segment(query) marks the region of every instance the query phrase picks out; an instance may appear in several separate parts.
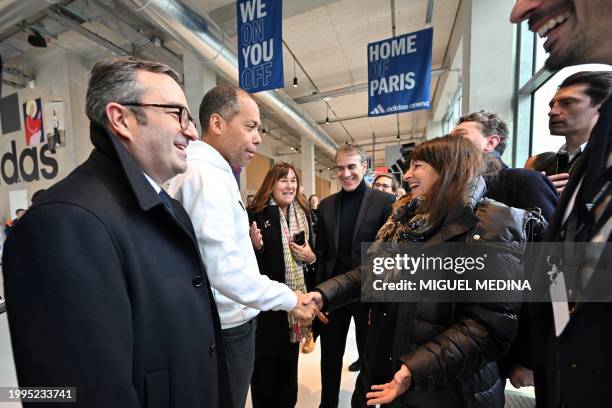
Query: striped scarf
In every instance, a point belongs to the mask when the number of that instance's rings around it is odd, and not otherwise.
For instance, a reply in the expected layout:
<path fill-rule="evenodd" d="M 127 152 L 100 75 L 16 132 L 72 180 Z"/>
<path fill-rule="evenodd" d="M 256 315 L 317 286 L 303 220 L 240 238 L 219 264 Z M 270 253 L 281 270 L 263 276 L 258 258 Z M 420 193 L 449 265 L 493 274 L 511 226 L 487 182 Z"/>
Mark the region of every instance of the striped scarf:
<path fill-rule="evenodd" d="M 305 293 L 306 288 L 303 269 L 303 265 L 295 259 L 290 250 L 290 244 L 293 240 L 293 236 L 301 231 L 305 231 L 305 241 L 308 242 L 309 234 L 308 221 L 304 212 L 301 207 L 294 202 L 289 205 L 288 214 L 288 219 L 279 207 L 283 253 L 285 269 L 285 284 L 292 290 L 299 290 Z M 308 335 L 311 327 L 301 327 L 298 319 L 288 313 L 288 322 L 290 329 L 290 341 L 293 343 L 299 342 Z M 272 198 L 269 205 L 277 205 Z"/>

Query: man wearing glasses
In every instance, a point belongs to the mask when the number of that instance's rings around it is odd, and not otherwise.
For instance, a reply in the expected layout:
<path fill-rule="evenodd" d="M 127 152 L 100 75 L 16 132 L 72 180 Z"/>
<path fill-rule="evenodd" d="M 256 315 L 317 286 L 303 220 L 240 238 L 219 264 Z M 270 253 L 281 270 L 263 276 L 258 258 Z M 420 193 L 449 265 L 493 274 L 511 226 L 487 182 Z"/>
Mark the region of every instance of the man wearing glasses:
<path fill-rule="evenodd" d="M 244 408 L 254 367 L 255 349 L 256 317 L 260 310 L 282 310 L 292 313 L 300 319 L 309 320 L 315 317 L 314 306 L 306 307 L 311 297 L 260 274 L 250 235 L 256 240 L 262 238 L 257 225 L 252 225 L 250 231 L 248 217 L 232 170 L 247 166 L 261 141 L 258 129 L 260 125 L 259 108 L 251 96 L 241 89 L 227 85 L 219 85 L 208 91 L 201 102 L 199 115 L 203 133 L 203 141 L 195 141 L 189 148 L 189 168 L 187 172 L 173 179 L 169 191 L 184 205 L 194 224 L 199 245 L 218 308 L 222 327 L 223 343 L 228 364 L 232 406 L 236 408 Z"/>
<path fill-rule="evenodd" d="M 178 74 L 168 66 L 131 57 L 120 57 L 99 62 L 93 68 L 86 99 L 86 112 L 91 122 L 90 133 L 94 149 L 88 159 L 67 177 L 40 195 L 7 241 L 3 262 L 10 329 L 19 386 L 72 387 L 79 406 L 134 407 L 156 405 L 172 407 L 228 407 L 229 395 L 220 335 L 218 315 L 189 217 L 181 205 L 168 197 L 161 187 L 164 182 L 187 169 L 185 147 L 198 136 L 188 110 Z"/>
<path fill-rule="evenodd" d="M 393 175 L 387 174 L 379 174 L 374 180 L 372 187 L 379 190 L 395 195 L 398 187 L 398 183 L 396 179 Z"/>

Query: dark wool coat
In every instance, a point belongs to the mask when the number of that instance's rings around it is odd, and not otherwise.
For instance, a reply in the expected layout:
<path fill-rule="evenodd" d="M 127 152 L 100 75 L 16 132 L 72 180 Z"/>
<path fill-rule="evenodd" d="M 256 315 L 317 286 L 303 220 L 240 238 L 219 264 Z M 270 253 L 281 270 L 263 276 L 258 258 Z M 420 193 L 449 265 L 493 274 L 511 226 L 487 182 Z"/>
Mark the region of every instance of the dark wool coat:
<path fill-rule="evenodd" d="M 339 237 L 340 191 L 322 200 L 318 208 L 319 215 L 317 227 L 317 238 L 316 246 L 317 264 L 316 283 L 320 283 L 334 276 L 336 264 L 338 260 Z M 355 224 L 351 257 L 354 267 L 358 266 L 361 262 L 362 243 L 369 243 L 373 242 L 380 227 L 386 222 L 392 211 L 392 207 L 395 200 L 394 195 L 370 188 L 366 188 Z"/>
<path fill-rule="evenodd" d="M 268 205 L 259 213 L 249 213 L 249 220 L 251 224 L 255 220 L 261 231 L 264 245 L 260 251 L 256 251 L 256 255 L 260 273 L 266 275 L 271 279 L 285 284 L 285 266 L 284 261 L 279 208 L 274 205 Z M 256 355 L 273 355 L 292 356 L 298 343 L 290 343 L 289 330 L 287 311 L 265 311 L 258 315 L 256 343 Z M 304 278 L 309 291 L 312 286 L 314 269 L 307 267 Z M 309 224 L 309 244 L 313 250 L 312 229 Z"/>
<path fill-rule="evenodd" d="M 603 408 L 612 405 L 612 349 L 609 344 L 612 337 L 612 302 L 583 302 L 577 303 L 569 322 L 559 337 L 555 336 L 551 303 L 541 302 L 531 304 L 532 351 L 534 356 L 535 386 L 538 407 L 549 408 L 563 406 L 568 408 L 579 407 Z M 609 186 L 612 181 L 612 170 L 610 158 L 612 151 L 612 98 L 601 107 L 599 121 L 592 130 L 589 143 L 580 161 L 572 173 L 558 205 L 545 238 L 547 242 L 562 242 L 566 238 L 563 232 L 564 215 L 590 164 L 597 159 L 603 161 L 602 166 L 604 170 L 599 177 L 595 196 L 589 197 L 589 201 L 597 196 L 602 204 L 593 212 L 602 215 L 592 230 L 593 234 L 606 223 L 610 222 L 612 211 L 612 191 Z M 590 279 L 579 286 L 579 290 L 585 294 L 587 298 L 594 299 L 593 292 L 603 292 L 609 300 L 612 286 L 612 275 L 610 271 L 610 252 L 606 247 Z M 550 284 L 547 273 L 550 269 L 546 261 L 548 253 L 543 251 L 540 257 L 539 267 L 535 269 L 546 291 Z M 602 242 L 610 243 L 609 234 Z M 586 238 L 591 242 L 595 237 L 591 235 Z"/>
<path fill-rule="evenodd" d="M 24 217 L 7 243 L 3 259 L 8 315 L 19 386 L 71 386 L 77 388 L 77 407 L 226 407 L 228 394 L 218 315 L 188 215 L 177 201 L 172 200 L 175 216 L 166 208 L 138 165 L 115 136 L 92 124 L 91 139 L 95 148 L 88 159 L 63 180 L 44 192 Z M 48 404 L 31 403 L 37 408 Z"/>

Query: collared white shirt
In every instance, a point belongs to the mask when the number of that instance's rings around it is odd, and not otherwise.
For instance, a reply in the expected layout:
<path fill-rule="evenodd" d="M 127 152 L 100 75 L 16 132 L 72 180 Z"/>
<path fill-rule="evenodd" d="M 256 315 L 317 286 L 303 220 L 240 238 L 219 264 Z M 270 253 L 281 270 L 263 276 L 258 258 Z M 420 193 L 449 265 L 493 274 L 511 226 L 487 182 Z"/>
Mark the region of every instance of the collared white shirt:
<path fill-rule="evenodd" d="M 149 176 L 145 173 L 143 172 L 144 175 L 147 180 L 155 190 L 157 194 L 159 194 L 161 190 L 161 187 Z"/>
<path fill-rule="evenodd" d="M 260 273 L 249 233 L 249 219 L 234 176 L 228 163 L 219 152 L 205 142 L 197 141 L 190 143 L 187 149 L 188 155 L 188 170 L 171 180 L 168 193 L 182 203 L 192 220 L 202 257 L 217 305 L 223 330 L 243 324 L 256 316 L 260 310 L 291 310 L 297 305 L 297 298 L 294 292 L 285 285 L 270 279 Z"/>
<path fill-rule="evenodd" d="M 572 151 L 568 151 L 567 148 L 567 144 L 565 144 L 559 149 L 557 153 L 560 154 L 568 154 L 569 160 L 570 163 L 578 153 L 582 153 L 586 147 L 587 143 L 588 145 L 588 140 L 584 143 L 579 146 L 579 147 Z"/>

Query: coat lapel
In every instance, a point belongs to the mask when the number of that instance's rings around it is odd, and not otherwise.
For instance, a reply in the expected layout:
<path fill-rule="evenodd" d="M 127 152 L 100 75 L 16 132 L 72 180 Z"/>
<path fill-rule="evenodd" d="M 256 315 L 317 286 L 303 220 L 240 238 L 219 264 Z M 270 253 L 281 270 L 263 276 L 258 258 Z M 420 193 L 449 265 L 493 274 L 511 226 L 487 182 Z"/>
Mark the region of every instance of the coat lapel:
<path fill-rule="evenodd" d="M 364 218 L 366 214 L 371 202 L 370 197 L 372 193 L 372 189 L 366 188 L 360 207 L 353 234 L 352 241 L 354 244 L 357 237 Z"/>
<path fill-rule="evenodd" d="M 339 232 L 340 216 L 341 206 L 340 193 L 336 193 L 334 197 L 334 201 L 332 209 L 333 209 L 335 222 L 334 223 L 334 243 L 336 250 L 337 250 L 339 243 Z"/>

